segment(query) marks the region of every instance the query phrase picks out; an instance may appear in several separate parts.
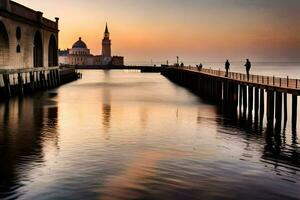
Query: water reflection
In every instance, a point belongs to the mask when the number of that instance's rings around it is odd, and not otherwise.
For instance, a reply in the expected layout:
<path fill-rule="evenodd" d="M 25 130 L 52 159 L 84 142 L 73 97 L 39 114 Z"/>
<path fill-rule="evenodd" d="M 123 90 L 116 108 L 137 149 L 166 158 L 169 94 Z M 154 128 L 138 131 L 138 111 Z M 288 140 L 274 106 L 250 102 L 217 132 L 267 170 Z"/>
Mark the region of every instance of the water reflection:
<path fill-rule="evenodd" d="M 28 98 L 6 102 L 0 105 L 0 142 L 1 160 L 0 171 L 1 183 L 0 198 L 12 199 L 16 198 L 33 200 L 64 199 L 229 199 L 297 199 L 300 195 L 298 189 L 300 180 L 299 171 L 299 146 L 297 137 L 288 130 L 279 132 L 269 132 L 262 123 L 254 124 L 242 116 L 232 113 L 225 107 L 210 104 L 186 90 L 171 83 L 158 74 L 144 74 L 120 71 L 113 72 L 105 71 L 88 71 L 83 74 L 83 79 L 64 86 L 52 91 L 38 94 L 32 98 Z"/>
<path fill-rule="evenodd" d="M 143 130 L 147 127 L 149 115 L 148 114 L 149 111 L 148 108 L 144 107 L 141 107 L 139 113 L 141 114 L 139 114 L 141 130 L 142 128 Z"/>
<path fill-rule="evenodd" d="M 136 155 L 134 160 L 129 163 L 127 167 L 116 176 L 112 176 L 109 180 L 103 187 L 101 190 L 102 195 L 100 199 L 107 200 L 130 199 L 143 199 L 144 195 L 147 191 L 146 180 L 150 180 L 156 177 L 161 173 L 159 170 L 159 164 L 165 160 L 187 156 L 187 154 L 183 152 L 177 152 L 177 153 L 165 151 L 164 152 L 146 151 L 142 151 Z M 129 194 L 128 190 L 134 189 Z M 178 181 L 177 184 L 181 184 Z"/>
<path fill-rule="evenodd" d="M 220 133 L 224 126 L 229 129 L 233 130 L 237 128 L 241 131 L 241 136 L 245 138 L 247 147 L 249 144 L 249 140 L 255 141 L 260 144 L 264 145 L 264 148 L 262 152 L 262 157 L 264 161 L 269 160 L 276 168 L 279 164 L 298 168 L 300 167 L 300 150 L 298 142 L 297 133 L 292 131 L 292 134 L 289 134 L 290 138 L 287 138 L 286 128 L 283 129 L 279 128 L 263 128 L 263 123 L 258 124 L 244 118 L 244 116 L 232 117 L 232 110 L 224 109 L 222 106 L 218 108 L 218 114 L 225 116 L 222 120 L 217 121 L 219 122 Z"/>
<path fill-rule="evenodd" d="M 44 156 L 43 150 L 45 147 L 46 143 L 51 142 L 51 145 L 57 146 L 57 141 L 58 141 L 56 128 L 57 122 L 57 107 L 49 102 L 49 106 L 47 107 L 41 105 L 41 100 L 44 96 L 40 96 L 35 99 L 24 98 L 20 99 L 14 99 L 1 104 L 0 105 L 0 121 L 2 125 L 0 127 L 0 157 L 1 161 L 0 170 L 0 175 L 1 179 L 0 184 L 0 198 L 4 198 L 11 195 L 15 198 L 22 194 L 17 192 L 19 189 L 28 178 L 27 172 L 28 172 L 33 168 L 37 166 L 42 165 Z"/>
<path fill-rule="evenodd" d="M 104 128 L 104 132 L 107 133 L 109 132 L 111 117 L 111 105 L 107 104 L 103 104 L 102 108 L 103 112 L 103 123 L 102 123 Z"/>
<path fill-rule="evenodd" d="M 110 82 L 110 71 L 106 70 L 104 72 L 104 81 L 107 85 L 103 87 L 102 98 L 102 123 L 104 131 L 105 136 L 106 134 L 106 139 L 110 139 L 109 131 L 110 127 L 112 110 L 111 101 L 111 94 L 109 86 Z"/>

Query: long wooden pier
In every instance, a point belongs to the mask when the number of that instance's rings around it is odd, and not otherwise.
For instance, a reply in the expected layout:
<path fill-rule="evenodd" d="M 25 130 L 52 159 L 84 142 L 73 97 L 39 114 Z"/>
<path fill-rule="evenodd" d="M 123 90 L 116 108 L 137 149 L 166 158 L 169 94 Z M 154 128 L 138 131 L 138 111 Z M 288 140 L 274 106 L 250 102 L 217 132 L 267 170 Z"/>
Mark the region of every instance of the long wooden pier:
<path fill-rule="evenodd" d="M 162 69 L 162 74 L 174 82 L 194 91 L 199 95 L 216 102 L 221 102 L 232 115 L 238 115 L 245 119 L 253 120 L 254 115 L 254 123 L 262 123 L 266 112 L 268 129 L 273 129 L 275 124 L 275 130 L 280 130 L 283 123 L 285 127 L 288 117 L 288 100 L 287 96 L 289 93 L 292 97 L 291 99 L 292 108 L 291 119 L 293 132 L 295 132 L 297 128 L 297 123 L 298 97 L 300 94 L 300 80 L 294 79 L 271 76 L 249 75 L 248 78 L 246 74 L 231 72 L 225 78 L 225 71 L 208 69 L 204 69 L 200 70 L 194 67 L 166 67 Z"/>

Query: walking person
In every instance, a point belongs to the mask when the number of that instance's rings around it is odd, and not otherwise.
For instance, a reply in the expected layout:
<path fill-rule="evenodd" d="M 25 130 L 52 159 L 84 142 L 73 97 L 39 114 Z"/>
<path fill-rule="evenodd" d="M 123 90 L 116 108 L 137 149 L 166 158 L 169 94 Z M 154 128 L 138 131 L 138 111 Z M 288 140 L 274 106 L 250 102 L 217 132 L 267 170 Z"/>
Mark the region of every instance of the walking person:
<path fill-rule="evenodd" d="M 250 76 L 251 62 L 250 63 L 249 59 L 247 59 L 246 61 L 245 68 L 246 66 L 247 79 L 249 82 Z"/>
<path fill-rule="evenodd" d="M 228 77 L 230 66 L 230 64 L 228 60 L 227 60 L 225 64 L 225 68 L 226 72 L 225 77 Z"/>
<path fill-rule="evenodd" d="M 202 71 L 203 66 L 201 62 L 199 66 L 199 71 Z"/>

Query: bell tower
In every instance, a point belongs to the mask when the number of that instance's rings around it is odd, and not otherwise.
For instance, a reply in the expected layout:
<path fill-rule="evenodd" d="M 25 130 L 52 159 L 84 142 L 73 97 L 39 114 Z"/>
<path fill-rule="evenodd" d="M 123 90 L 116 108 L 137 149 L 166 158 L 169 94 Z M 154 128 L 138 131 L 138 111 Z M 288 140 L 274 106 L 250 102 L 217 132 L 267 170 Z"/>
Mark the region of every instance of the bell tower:
<path fill-rule="evenodd" d="M 111 44 L 110 35 L 107 24 L 106 22 L 106 29 L 105 27 L 104 37 L 102 41 L 102 56 L 107 57 L 111 57 Z"/>

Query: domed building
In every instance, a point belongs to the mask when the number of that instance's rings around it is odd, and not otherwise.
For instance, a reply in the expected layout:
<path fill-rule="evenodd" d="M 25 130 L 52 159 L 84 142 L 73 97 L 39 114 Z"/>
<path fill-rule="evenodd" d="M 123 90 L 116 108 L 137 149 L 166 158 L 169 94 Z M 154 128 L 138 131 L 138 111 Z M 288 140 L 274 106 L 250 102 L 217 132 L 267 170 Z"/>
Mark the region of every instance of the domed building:
<path fill-rule="evenodd" d="M 110 33 L 109 33 L 107 25 L 106 24 L 104 35 L 104 37 L 102 41 L 102 55 L 97 55 L 95 56 L 91 54 L 86 44 L 82 39 L 81 37 L 74 43 L 71 49 L 70 49 L 59 51 L 59 64 L 62 65 L 88 66 L 101 66 L 106 65 L 123 66 L 124 64 L 124 58 L 119 56 L 111 56 L 111 46 Z"/>
<path fill-rule="evenodd" d="M 69 49 L 62 51 L 59 52 L 59 63 L 63 65 L 93 65 L 94 63 L 94 56 L 90 54 L 90 49 L 87 48 L 87 46 L 84 41 L 83 42 L 80 36 L 78 40 L 73 45 L 71 49 Z"/>
<path fill-rule="evenodd" d="M 81 37 L 79 37 L 79 40 L 73 44 L 72 49 L 70 49 L 70 54 L 90 54 L 90 50 L 88 49 L 86 44 L 81 40 Z"/>

